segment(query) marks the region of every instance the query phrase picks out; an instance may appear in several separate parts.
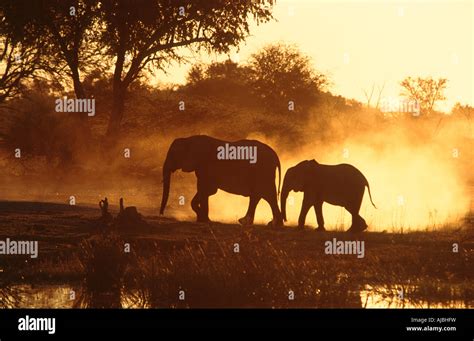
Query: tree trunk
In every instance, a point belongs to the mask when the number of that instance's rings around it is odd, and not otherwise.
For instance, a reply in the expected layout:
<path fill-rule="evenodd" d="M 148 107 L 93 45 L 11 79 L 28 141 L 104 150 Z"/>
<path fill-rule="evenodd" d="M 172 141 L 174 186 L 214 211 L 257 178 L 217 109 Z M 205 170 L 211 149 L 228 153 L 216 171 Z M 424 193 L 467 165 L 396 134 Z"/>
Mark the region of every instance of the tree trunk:
<path fill-rule="evenodd" d="M 86 98 L 86 94 L 81 81 L 80 82 L 80 77 L 79 72 L 77 68 L 71 68 L 72 73 L 72 77 L 74 89 L 75 94 L 77 99 L 84 99 Z M 78 113 L 78 115 L 81 121 L 82 126 L 84 122 L 88 117 L 88 114 L 86 113 Z"/>
<path fill-rule="evenodd" d="M 89 150 L 93 145 L 93 140 L 88 113 L 84 112 L 78 112 L 70 115 L 75 125 L 76 132 L 73 134 L 74 138 L 70 143 L 73 144 L 69 147 L 74 151 L 80 148 L 83 150 Z M 74 88 L 74 92 L 77 99 L 86 99 L 86 94 L 83 85 L 80 79 L 80 74 L 76 63 L 69 63 Z M 80 160 L 76 153 L 70 154 L 66 148 L 66 152 L 61 157 L 61 167 L 65 168 L 77 165 Z"/>
<path fill-rule="evenodd" d="M 124 66 L 125 58 L 125 44 L 123 40 L 123 34 L 120 34 L 119 48 L 117 52 L 117 59 L 114 72 L 113 79 L 113 98 L 112 111 L 110 116 L 107 130 L 106 135 L 107 144 L 111 144 L 116 138 L 119 132 L 122 118 L 125 100 L 125 93 L 127 88 L 127 84 L 122 80 L 122 74 Z M 124 31 L 126 27 L 122 26 L 121 27 L 120 31 Z"/>
<path fill-rule="evenodd" d="M 85 91 L 83 87 L 81 80 L 80 82 L 80 78 L 79 71 L 76 69 L 72 69 L 72 76 L 74 88 L 74 93 L 75 91 L 76 98 L 85 98 Z"/>
<path fill-rule="evenodd" d="M 116 86 L 114 83 L 113 94 L 113 100 L 111 116 L 110 116 L 106 135 L 110 138 L 113 137 L 113 138 L 117 136 L 119 132 L 124 110 L 125 96 L 126 91 L 122 84 Z"/>

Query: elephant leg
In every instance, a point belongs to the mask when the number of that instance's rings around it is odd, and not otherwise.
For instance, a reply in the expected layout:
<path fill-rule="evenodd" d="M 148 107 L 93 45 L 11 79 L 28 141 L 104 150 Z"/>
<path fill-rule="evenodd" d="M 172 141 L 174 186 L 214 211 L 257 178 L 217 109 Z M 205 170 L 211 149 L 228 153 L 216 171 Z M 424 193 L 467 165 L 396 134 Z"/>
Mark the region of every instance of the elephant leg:
<path fill-rule="evenodd" d="M 248 209 L 246 215 L 238 220 L 241 225 L 246 226 L 252 225 L 254 221 L 255 213 L 256 208 L 261 198 L 255 195 L 251 195 L 250 197 Z"/>
<path fill-rule="evenodd" d="M 366 222 L 360 215 L 358 212 L 354 212 L 356 213 L 352 214 L 352 227 L 357 231 L 364 231 L 368 226 Z"/>
<path fill-rule="evenodd" d="M 356 212 L 355 213 L 351 213 L 352 215 L 352 224 L 348 231 L 346 232 L 361 232 L 367 229 L 368 225 L 367 225 L 365 220 Z"/>
<path fill-rule="evenodd" d="M 209 221 L 208 214 L 208 198 L 207 196 L 203 196 L 199 191 L 193 198 L 191 202 L 192 209 L 193 209 L 197 216 L 197 222 L 207 222 Z"/>
<path fill-rule="evenodd" d="M 317 231 L 325 231 L 323 214 L 322 209 L 323 202 L 321 201 L 320 203 L 319 201 L 314 204 L 314 208 L 318 225 Z"/>
<path fill-rule="evenodd" d="M 283 225 L 283 221 L 281 213 L 278 206 L 277 198 L 276 193 L 276 188 L 275 190 L 272 194 L 265 197 L 264 198 L 269 204 L 272 210 L 273 219 L 272 221 L 268 223 L 268 225 L 272 225 L 275 227 L 282 227 Z"/>
<path fill-rule="evenodd" d="M 365 220 L 359 215 L 359 211 L 361 206 L 363 192 L 362 194 L 359 198 L 359 196 L 354 200 L 352 205 L 349 205 L 346 209 L 351 213 L 352 217 L 352 224 L 348 231 L 349 232 L 361 232 L 367 229 L 368 225 L 367 225 Z"/>
<path fill-rule="evenodd" d="M 198 222 L 200 218 L 200 213 L 201 209 L 200 208 L 199 197 L 199 193 L 196 193 L 191 202 L 191 206 L 193 210 L 196 213 L 197 217 Z"/>
<path fill-rule="evenodd" d="M 366 230 L 368 226 L 364 218 L 359 215 L 359 217 L 361 224 L 361 228 L 362 230 Z"/>
<path fill-rule="evenodd" d="M 208 215 L 209 213 L 209 206 L 208 199 L 209 201 L 209 196 L 215 194 L 217 191 L 217 186 L 212 186 L 209 182 L 202 178 L 198 178 L 198 191 L 195 196 L 192 200 L 191 204 L 193 209 L 197 214 L 197 222 L 209 222 L 210 220 Z"/>
<path fill-rule="evenodd" d="M 201 190 L 197 193 L 199 193 L 198 200 L 199 198 L 200 210 L 200 217 L 197 219 L 202 222 L 210 222 L 209 215 L 209 196 L 213 195 L 218 192 L 216 191 L 218 190 L 217 186 L 214 186 L 210 184 L 209 184 L 205 187 L 201 188 Z"/>
<path fill-rule="evenodd" d="M 208 204 L 209 196 L 206 194 L 201 194 L 200 197 L 200 213 L 198 216 L 198 221 L 201 222 L 207 222 L 211 221 L 209 219 L 208 213 L 209 215 L 209 202 Z"/>
<path fill-rule="evenodd" d="M 307 195 L 305 193 L 304 197 L 300 213 L 298 221 L 298 227 L 299 229 L 303 229 L 305 225 L 305 222 L 307 214 L 312 204 L 309 199 Z"/>

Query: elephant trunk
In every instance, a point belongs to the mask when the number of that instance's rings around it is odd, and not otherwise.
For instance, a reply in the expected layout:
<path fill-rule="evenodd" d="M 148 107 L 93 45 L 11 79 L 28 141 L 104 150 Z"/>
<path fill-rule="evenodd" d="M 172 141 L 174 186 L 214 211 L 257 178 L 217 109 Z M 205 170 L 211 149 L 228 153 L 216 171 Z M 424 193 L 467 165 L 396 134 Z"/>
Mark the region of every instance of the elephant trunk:
<path fill-rule="evenodd" d="M 161 202 L 160 215 L 163 215 L 168 200 L 170 187 L 171 171 L 170 167 L 168 165 L 166 161 L 165 164 L 163 168 L 163 181 L 162 179 L 163 185 L 162 200 Z"/>
<path fill-rule="evenodd" d="M 289 188 L 288 184 L 284 181 L 280 199 L 281 200 L 280 204 L 281 208 L 282 217 L 285 222 L 287 221 L 286 210 L 286 204 L 287 198 L 291 189 Z"/>

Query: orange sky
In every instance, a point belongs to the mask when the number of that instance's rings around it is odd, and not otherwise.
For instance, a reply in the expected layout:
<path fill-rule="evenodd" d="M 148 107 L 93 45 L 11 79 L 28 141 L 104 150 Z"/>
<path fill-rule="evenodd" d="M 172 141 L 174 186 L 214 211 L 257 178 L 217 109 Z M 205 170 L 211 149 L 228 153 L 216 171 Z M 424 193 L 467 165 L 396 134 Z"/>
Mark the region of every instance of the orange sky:
<path fill-rule="evenodd" d="M 259 26 L 252 27 L 251 36 L 240 48 L 238 57 L 233 53 L 232 58 L 238 58 L 244 62 L 248 56 L 265 44 L 275 42 L 294 43 L 305 53 L 312 57 L 316 68 L 329 75 L 333 85 L 330 90 L 334 93 L 365 102 L 364 89 L 369 90 L 375 84 L 380 86 L 385 83 L 384 98 L 393 98 L 399 96 L 400 92 L 399 82 L 406 76 L 423 76 L 444 77 L 448 79 L 447 100 L 439 105 L 438 109 L 449 110 L 456 101 L 474 105 L 474 36 L 473 32 L 474 0 L 397 1 L 385 0 L 370 1 L 352 0 L 278 0 L 274 10 L 275 21 Z M 170 67 L 168 75 L 159 74 L 159 81 L 183 83 L 189 65 Z M 190 60 L 203 61 L 227 59 L 227 56 L 203 56 L 196 55 Z"/>

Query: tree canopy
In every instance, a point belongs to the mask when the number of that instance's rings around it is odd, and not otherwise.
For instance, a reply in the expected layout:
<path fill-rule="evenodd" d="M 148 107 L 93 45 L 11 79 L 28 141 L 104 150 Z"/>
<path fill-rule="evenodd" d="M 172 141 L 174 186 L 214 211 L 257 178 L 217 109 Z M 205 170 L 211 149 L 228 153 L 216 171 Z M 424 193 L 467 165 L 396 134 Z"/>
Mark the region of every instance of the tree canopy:
<path fill-rule="evenodd" d="M 431 77 L 424 78 L 420 77 L 415 78 L 407 77 L 400 83 L 403 89 L 402 94 L 410 99 L 415 100 L 419 103 L 422 114 L 429 114 L 433 112 L 436 102 L 446 99 L 444 94 L 447 84 L 447 79 L 442 78 L 434 79 Z"/>
<path fill-rule="evenodd" d="M 86 97 L 82 82 L 81 72 L 86 75 L 101 66 L 104 71 L 111 70 L 113 79 L 113 104 L 108 126 L 108 134 L 112 135 L 118 132 L 122 120 L 128 87 L 146 72 L 164 69 L 169 63 L 184 61 L 186 47 L 196 50 L 202 49 L 219 53 L 229 52 L 230 48 L 238 46 L 250 34 L 250 20 L 260 24 L 272 19 L 272 7 L 275 0 L 196 0 L 189 2 L 178 0 L 19 0 L 0 2 L 0 10 L 3 16 L 0 29 L 3 38 L 9 34 L 24 37 L 22 46 L 30 48 L 34 51 L 42 51 L 39 69 L 55 77 L 69 76 L 77 98 Z"/>
<path fill-rule="evenodd" d="M 229 59 L 222 62 L 214 62 L 207 65 L 200 63 L 193 65 L 188 74 L 187 80 L 190 87 L 203 88 L 197 92 L 212 95 L 217 88 L 220 92 L 233 92 L 229 95 L 237 96 L 236 91 L 240 92 L 242 96 L 246 96 L 245 104 L 260 104 L 269 111 L 273 112 L 288 113 L 288 104 L 291 100 L 295 105 L 295 111 L 301 112 L 313 105 L 319 94 L 327 88 L 329 82 L 326 76 L 316 71 L 312 64 L 310 59 L 294 46 L 279 43 L 266 46 L 252 54 L 248 62 L 240 64 Z"/>
<path fill-rule="evenodd" d="M 316 71 L 312 65 L 310 58 L 293 46 L 284 44 L 272 44 L 265 47 L 252 55 L 249 62 L 249 66 L 251 70 L 251 82 L 255 92 L 271 109 L 287 110 L 288 102 L 293 101 L 296 106 L 306 106 L 312 103 L 318 93 L 326 88 L 328 84 L 328 80 L 326 76 Z"/>

